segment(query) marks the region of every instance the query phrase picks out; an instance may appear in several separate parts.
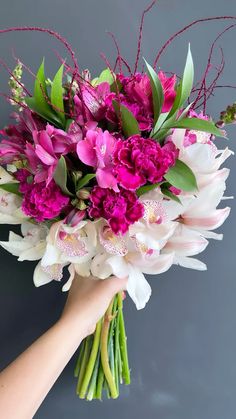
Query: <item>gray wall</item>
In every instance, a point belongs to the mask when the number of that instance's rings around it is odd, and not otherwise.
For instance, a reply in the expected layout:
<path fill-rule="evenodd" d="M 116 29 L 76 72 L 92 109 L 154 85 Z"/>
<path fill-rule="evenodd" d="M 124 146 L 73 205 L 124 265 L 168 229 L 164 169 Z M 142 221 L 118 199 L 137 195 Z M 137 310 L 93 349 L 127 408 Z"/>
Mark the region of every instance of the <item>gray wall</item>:
<path fill-rule="evenodd" d="M 125 306 L 126 321 L 129 339 L 129 352 L 132 371 L 132 386 L 124 388 L 119 400 L 88 403 L 76 399 L 73 375 L 74 359 L 68 365 L 36 415 L 38 419 L 102 418 L 107 419 L 125 418 L 196 419 L 234 419 L 236 408 L 236 284 L 235 275 L 236 267 L 235 248 L 236 226 L 235 221 L 236 203 L 232 202 L 232 214 L 221 230 L 224 234 L 224 242 L 212 242 L 201 257 L 208 265 L 208 271 L 201 273 L 175 267 L 165 274 L 151 279 L 153 294 L 150 302 L 145 310 L 137 312 L 132 302 L 127 300 Z M 116 34 L 124 56 L 133 63 L 139 15 L 146 5 L 144 0 L 129 1 L 125 0 L 65 0 L 40 0 L 36 2 L 29 0 L 1 1 L 0 27 L 19 25 L 38 25 L 52 28 L 60 32 L 70 40 L 78 55 L 81 67 L 89 67 L 95 74 L 104 67 L 98 53 L 103 50 L 109 58 L 113 56 L 111 42 L 104 30 L 111 30 Z M 19 264 L 14 257 L 1 250 L 0 257 L 1 286 L 0 291 L 0 366 L 4 367 L 57 319 L 67 297 L 61 293 L 59 284 L 54 283 L 36 290 L 32 282 L 33 263 Z M 160 0 L 158 5 L 147 18 L 143 41 L 143 54 L 151 62 L 156 49 L 176 30 L 193 19 L 213 15 L 236 15 L 235 0 Z M 43 34 L 9 34 L 1 36 L 0 56 L 11 64 L 11 47 L 34 70 L 39 64 L 42 56 L 46 56 L 46 64 L 50 74 L 58 65 L 52 50 L 56 48 L 65 56 L 63 49 Z M 211 40 L 224 28 L 223 23 L 210 23 L 191 30 L 170 47 L 161 62 L 162 67 L 181 73 L 186 53 L 187 42 L 191 41 L 197 74 L 202 72 Z M 220 43 L 223 47 L 227 64 L 222 82 L 236 84 L 235 32 L 228 32 Z M 225 105 L 235 100 L 236 90 L 218 90 L 214 98 L 209 103 L 209 109 L 216 118 Z M 228 186 L 228 196 L 236 193 L 236 174 L 235 161 L 232 157 L 228 163 L 232 170 Z M 10 108 L 2 98 L 0 105 L 1 127 L 7 123 Z M 236 151 L 236 128 L 229 129 L 229 146 Z M 0 91 L 6 91 L 6 74 L 1 68 L 0 77 Z M 8 229 L 1 226 L 1 237 L 6 238 Z"/>

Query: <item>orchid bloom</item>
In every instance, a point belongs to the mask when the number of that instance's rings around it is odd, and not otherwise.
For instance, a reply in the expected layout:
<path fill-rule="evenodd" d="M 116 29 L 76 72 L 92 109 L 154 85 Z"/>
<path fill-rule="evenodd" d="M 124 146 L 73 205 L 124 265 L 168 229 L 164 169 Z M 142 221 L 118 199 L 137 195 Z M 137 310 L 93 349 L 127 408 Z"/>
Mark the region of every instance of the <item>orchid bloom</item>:
<path fill-rule="evenodd" d="M 109 227 L 102 224 L 99 235 L 101 248 L 91 263 L 91 273 L 99 278 L 104 279 L 113 274 L 119 278 L 128 276 L 127 291 L 139 310 L 140 309 L 144 308 L 151 295 L 151 287 L 145 278 L 144 274 L 156 274 L 164 272 L 169 269 L 173 262 L 173 258 L 174 254 L 170 254 L 161 255 L 158 250 L 150 249 L 146 246 L 136 246 L 135 240 L 130 239 L 128 235 L 121 237 L 115 235 Z"/>
<path fill-rule="evenodd" d="M 28 218 L 23 213 L 21 209 L 22 200 L 21 197 L 17 195 L 10 192 L 4 191 L 6 190 L 1 189 L 1 185 L 8 183 L 15 183 L 16 181 L 4 168 L 0 166 L 0 224 L 20 224 Z"/>
<path fill-rule="evenodd" d="M 13 255 L 18 257 L 18 261 L 23 261 L 25 260 L 32 261 L 41 259 L 45 251 L 46 247 L 46 238 L 48 231 L 47 227 L 42 224 L 35 225 L 29 222 L 23 222 L 21 228 L 22 236 L 18 235 L 11 231 L 9 235 L 9 241 L 0 241 L 0 244 L 2 247 Z"/>
<path fill-rule="evenodd" d="M 103 188 L 111 188 L 117 192 L 119 191 L 116 179 L 112 172 L 113 168 L 112 156 L 115 148 L 116 140 L 107 130 L 103 132 L 99 127 L 95 130 L 87 130 L 86 136 L 84 140 L 78 142 L 77 147 L 77 152 L 78 156 L 83 163 L 87 165 L 92 166 L 96 171 L 96 175 L 97 181 L 99 186 Z"/>

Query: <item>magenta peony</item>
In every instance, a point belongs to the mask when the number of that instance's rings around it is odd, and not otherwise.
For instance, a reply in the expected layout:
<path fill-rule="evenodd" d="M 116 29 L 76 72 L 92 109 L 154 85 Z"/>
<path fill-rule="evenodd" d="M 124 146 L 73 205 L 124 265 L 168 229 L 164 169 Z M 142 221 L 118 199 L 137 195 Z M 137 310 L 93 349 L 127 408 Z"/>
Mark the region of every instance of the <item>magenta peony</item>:
<path fill-rule="evenodd" d="M 166 143 L 162 148 L 154 139 L 144 139 L 138 135 L 134 135 L 126 140 L 118 140 L 114 155 L 115 171 L 118 183 L 124 188 L 130 190 L 135 190 L 148 182 L 153 183 L 157 183 L 162 181 L 163 177 L 170 167 L 174 165 L 175 161 L 178 156 L 178 152 L 174 144 L 171 142 Z"/>
<path fill-rule="evenodd" d="M 116 234 L 121 233 L 123 234 L 127 232 L 130 225 L 139 220 L 143 216 L 144 212 L 144 207 L 133 192 L 125 190 L 121 188 L 119 193 L 114 192 L 113 190 L 101 188 L 97 186 L 93 188 L 90 196 L 91 204 L 89 211 L 89 215 L 93 218 L 98 218 L 102 217 L 108 221 L 112 230 Z"/>

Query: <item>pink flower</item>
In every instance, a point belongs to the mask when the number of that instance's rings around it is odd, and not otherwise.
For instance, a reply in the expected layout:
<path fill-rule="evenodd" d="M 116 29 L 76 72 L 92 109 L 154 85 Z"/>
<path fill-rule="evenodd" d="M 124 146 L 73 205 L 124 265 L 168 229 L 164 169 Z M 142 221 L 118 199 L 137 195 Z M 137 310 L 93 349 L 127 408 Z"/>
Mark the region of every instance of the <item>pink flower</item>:
<path fill-rule="evenodd" d="M 167 77 L 165 73 L 161 71 L 159 71 L 158 76 L 161 82 L 164 93 L 164 103 L 162 108 L 162 112 L 169 112 L 174 102 L 176 95 L 175 87 L 176 81 L 176 75 L 170 76 L 172 77 Z"/>
<path fill-rule="evenodd" d="M 143 215 L 144 211 L 144 207 L 133 192 L 122 189 L 117 193 L 112 190 L 101 188 L 97 186 L 93 188 L 90 196 L 91 202 L 91 206 L 89 212 L 90 217 L 97 218 L 101 217 L 107 220 L 112 230 L 115 234 L 122 233 L 122 234 L 126 233 L 130 225 L 139 220 Z"/>
<path fill-rule="evenodd" d="M 186 130 L 185 132 L 184 143 L 184 147 L 188 147 L 197 142 L 205 144 L 212 144 L 211 137 L 212 139 L 212 134 L 201 131 L 190 130 Z M 205 120 L 209 120 L 208 116 L 203 114 L 203 112 L 197 113 L 193 110 L 189 110 L 189 117 L 192 118 L 196 118 Z"/>
<path fill-rule="evenodd" d="M 77 152 L 78 156 L 83 163 L 87 165 L 91 166 L 96 169 L 96 173 L 97 181 L 100 187 L 107 188 L 112 188 L 118 192 L 117 181 L 115 177 L 112 172 L 113 168 L 112 156 L 114 151 L 117 140 L 107 131 L 103 131 L 99 128 L 95 130 L 89 130 L 87 131 L 85 139 L 77 143 Z"/>
<path fill-rule="evenodd" d="M 69 198 L 62 194 L 60 189 L 53 180 L 46 186 L 46 182 L 34 183 L 30 183 L 26 181 L 29 179 L 30 173 L 24 169 L 19 171 L 18 172 L 17 178 L 20 182 L 20 186 L 19 190 L 23 193 L 22 209 L 25 214 L 33 218 L 38 222 L 41 222 L 45 220 L 52 219 L 60 215 L 61 211 L 69 204 Z"/>
<path fill-rule="evenodd" d="M 33 136 L 34 144 L 27 144 L 26 147 L 25 153 L 29 161 L 30 166 L 36 176 L 35 177 L 35 182 L 40 182 L 45 181 L 48 185 L 52 179 L 57 164 L 60 157 L 76 150 L 76 146 L 77 142 L 81 137 L 79 132 L 70 134 L 60 129 L 55 128 L 48 123 L 44 130 L 37 131 L 33 131 Z"/>
<path fill-rule="evenodd" d="M 139 124 L 140 131 L 147 131 L 152 129 L 153 123 L 153 116 L 152 93 L 151 88 L 150 81 L 147 75 L 138 73 L 130 77 L 125 77 L 121 75 L 116 76 L 118 80 L 122 86 L 122 94 L 121 92 L 118 98 L 116 93 L 111 93 L 106 97 L 105 101 L 107 109 L 106 114 L 106 118 L 113 123 L 117 123 L 117 117 L 115 113 L 112 101 L 115 99 L 128 108 L 132 112 Z"/>
<path fill-rule="evenodd" d="M 105 97 L 109 96 L 110 90 L 110 85 L 106 82 L 101 83 L 97 86 L 93 86 L 86 82 L 80 86 L 80 92 L 74 96 L 74 100 L 77 117 L 77 122 L 82 125 L 89 121 L 98 121 L 104 118 L 106 110 L 105 103 Z M 82 99 L 80 98 L 82 94 Z"/>
<path fill-rule="evenodd" d="M 118 140 L 114 154 L 114 162 L 115 166 L 114 171 L 116 174 L 118 183 L 124 188 L 130 190 L 135 190 L 148 182 L 152 183 L 157 183 L 162 181 L 165 174 L 171 166 L 173 166 L 178 155 L 178 151 L 173 143 L 169 142 L 162 147 L 154 139 L 144 139 L 138 135 L 134 135 L 123 141 L 122 140 Z"/>
<path fill-rule="evenodd" d="M 20 115 L 14 113 L 13 116 L 17 124 L 15 125 L 8 125 L 5 129 L 0 131 L 0 134 L 4 137 L 0 144 L 0 159 L 2 163 L 6 164 L 11 163 L 17 160 L 21 160 L 25 150 L 26 144 L 33 142 L 32 137 L 32 132 L 35 130 L 44 129 L 45 125 L 36 114 L 32 114 L 29 110 L 23 110 Z"/>

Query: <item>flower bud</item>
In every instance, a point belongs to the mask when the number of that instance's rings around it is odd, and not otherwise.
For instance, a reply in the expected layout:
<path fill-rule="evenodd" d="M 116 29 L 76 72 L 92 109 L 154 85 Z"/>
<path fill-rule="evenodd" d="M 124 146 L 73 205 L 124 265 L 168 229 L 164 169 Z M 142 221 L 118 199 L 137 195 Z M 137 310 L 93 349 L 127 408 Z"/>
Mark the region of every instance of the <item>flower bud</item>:
<path fill-rule="evenodd" d="M 76 192 L 77 197 L 83 200 L 89 199 L 90 195 L 90 193 L 87 189 L 83 188 Z"/>

